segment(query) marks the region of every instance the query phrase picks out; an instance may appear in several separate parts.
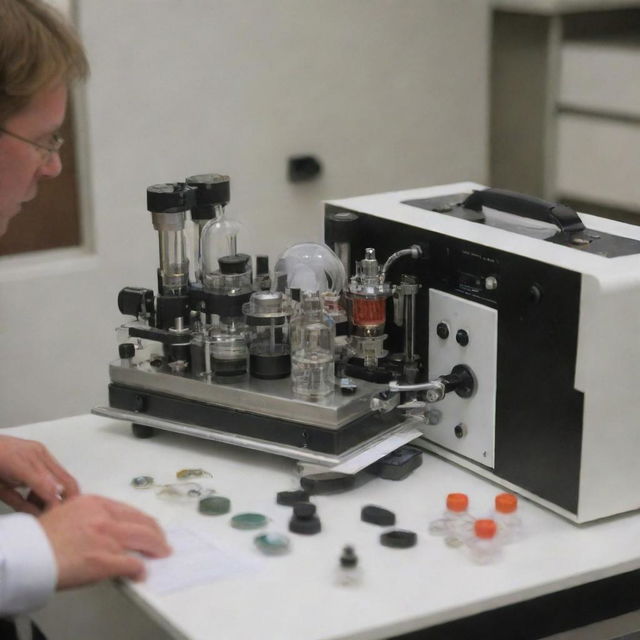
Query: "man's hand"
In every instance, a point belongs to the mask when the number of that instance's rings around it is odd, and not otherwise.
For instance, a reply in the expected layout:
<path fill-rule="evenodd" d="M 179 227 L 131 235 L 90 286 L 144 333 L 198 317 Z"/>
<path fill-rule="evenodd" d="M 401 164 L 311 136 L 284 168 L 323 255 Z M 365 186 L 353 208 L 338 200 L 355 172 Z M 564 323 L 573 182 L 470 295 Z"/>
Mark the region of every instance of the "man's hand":
<path fill-rule="evenodd" d="M 92 583 L 108 578 L 121 576 L 137 580 L 144 579 L 144 565 L 141 559 L 130 554 L 133 550 L 152 557 L 164 557 L 172 553 L 163 533 L 155 520 L 135 509 L 122 503 L 98 496 L 83 495 L 72 499 L 46 512 L 39 520 L 53 548 L 58 567 L 58 590 Z"/>
<path fill-rule="evenodd" d="M 0 499 L 16 510 L 39 515 L 43 508 L 49 507 L 60 502 L 60 497 L 69 498 L 79 494 L 79 488 L 75 480 L 57 461 L 41 443 L 8 436 L 0 436 Z M 15 489 L 21 486 L 27 486 L 31 491 L 31 496 L 26 499 Z"/>

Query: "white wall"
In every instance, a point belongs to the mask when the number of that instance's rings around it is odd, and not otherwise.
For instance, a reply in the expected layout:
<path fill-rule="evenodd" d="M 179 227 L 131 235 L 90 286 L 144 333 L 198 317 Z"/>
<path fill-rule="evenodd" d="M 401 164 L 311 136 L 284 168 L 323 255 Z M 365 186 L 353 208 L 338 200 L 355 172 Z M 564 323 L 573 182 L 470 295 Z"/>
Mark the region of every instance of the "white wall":
<path fill-rule="evenodd" d="M 232 180 L 231 212 L 246 225 L 239 244 L 246 253 L 269 253 L 273 259 L 289 245 L 301 240 L 321 240 L 322 199 L 465 180 L 486 181 L 487 155 L 488 16 L 485 2 L 468 0 L 99 0 L 82 0 L 77 8 L 81 33 L 92 65 L 92 76 L 84 91 L 87 112 L 82 132 L 80 164 L 84 174 L 88 243 L 83 251 L 0 261 L 0 425 L 6 426 L 82 413 L 106 401 L 107 363 L 117 355 L 113 328 L 121 321 L 115 295 L 123 285 L 154 286 L 158 244 L 145 205 L 145 186 L 204 172 L 230 173 Z M 315 153 L 324 163 L 324 176 L 315 182 L 296 186 L 286 182 L 286 157 L 300 153 Z"/>

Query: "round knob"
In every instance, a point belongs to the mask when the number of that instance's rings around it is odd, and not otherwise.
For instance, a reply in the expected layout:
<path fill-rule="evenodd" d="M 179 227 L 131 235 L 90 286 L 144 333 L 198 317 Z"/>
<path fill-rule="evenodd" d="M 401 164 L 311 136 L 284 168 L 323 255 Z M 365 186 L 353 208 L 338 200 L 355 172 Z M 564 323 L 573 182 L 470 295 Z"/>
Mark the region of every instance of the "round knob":
<path fill-rule="evenodd" d="M 436 332 L 438 336 L 442 339 L 446 339 L 448 338 L 450 333 L 449 328 L 447 324 L 443 322 L 439 322 L 436 328 Z"/>
<path fill-rule="evenodd" d="M 147 187 L 147 207 L 148 211 L 158 213 L 172 213 L 183 212 L 192 207 L 195 203 L 195 191 L 192 187 L 179 183 L 164 183 Z"/>
<path fill-rule="evenodd" d="M 127 343 L 123 343 L 119 345 L 119 355 L 121 359 L 130 359 L 134 357 L 135 353 L 135 344 L 128 342 Z"/>

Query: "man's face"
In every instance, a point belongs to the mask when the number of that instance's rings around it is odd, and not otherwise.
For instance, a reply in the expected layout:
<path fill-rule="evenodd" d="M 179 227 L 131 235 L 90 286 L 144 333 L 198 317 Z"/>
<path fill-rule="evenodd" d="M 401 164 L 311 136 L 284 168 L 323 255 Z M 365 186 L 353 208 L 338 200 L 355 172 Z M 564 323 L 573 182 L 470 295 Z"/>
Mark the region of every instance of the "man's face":
<path fill-rule="evenodd" d="M 36 197 L 39 179 L 56 177 L 63 168 L 58 153 L 47 154 L 30 144 L 0 132 L 0 237 L 6 232 L 10 220 L 19 213 L 23 203 Z M 52 135 L 59 130 L 64 120 L 67 100 L 67 88 L 60 83 L 40 90 L 26 107 L 2 124 L 3 129 L 27 139 L 46 146 L 50 146 Z"/>

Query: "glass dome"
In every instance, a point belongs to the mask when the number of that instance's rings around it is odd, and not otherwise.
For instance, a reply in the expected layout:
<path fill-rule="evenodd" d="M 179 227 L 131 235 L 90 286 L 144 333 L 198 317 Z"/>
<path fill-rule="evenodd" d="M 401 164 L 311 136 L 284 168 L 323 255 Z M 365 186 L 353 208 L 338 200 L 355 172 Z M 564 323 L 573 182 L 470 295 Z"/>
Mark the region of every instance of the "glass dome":
<path fill-rule="evenodd" d="M 202 272 L 205 278 L 219 271 L 219 259 L 223 257 L 237 255 L 237 237 L 241 230 L 241 225 L 234 220 L 224 217 L 209 220 L 202 230 L 201 244 Z"/>
<path fill-rule="evenodd" d="M 275 265 L 275 284 L 276 290 L 284 292 L 288 289 L 299 289 L 303 291 L 323 293 L 329 291 L 340 294 L 346 283 L 346 275 L 344 267 L 337 255 L 327 245 L 312 243 L 301 243 L 288 248 Z"/>

